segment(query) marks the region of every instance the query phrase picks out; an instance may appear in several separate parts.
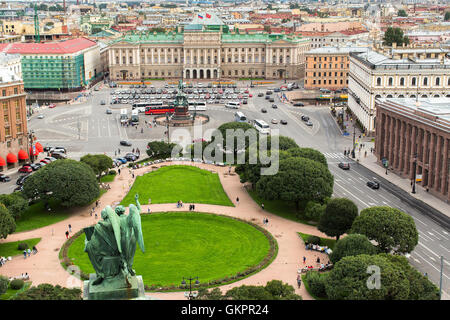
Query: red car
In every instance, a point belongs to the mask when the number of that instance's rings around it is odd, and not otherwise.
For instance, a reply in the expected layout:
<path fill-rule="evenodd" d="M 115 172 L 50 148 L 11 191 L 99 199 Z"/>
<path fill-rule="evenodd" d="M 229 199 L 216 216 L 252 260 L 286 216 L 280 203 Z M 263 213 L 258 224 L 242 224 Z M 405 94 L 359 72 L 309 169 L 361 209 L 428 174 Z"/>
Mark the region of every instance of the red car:
<path fill-rule="evenodd" d="M 54 108 L 57 106 L 55 104 L 51 104 L 50 103 L 49 108 Z"/>
<path fill-rule="evenodd" d="M 31 167 L 32 166 L 26 165 L 25 165 L 19 169 L 18 172 L 23 173 L 31 173 L 33 171 Z"/>
<path fill-rule="evenodd" d="M 249 94 L 250 99 L 252 96 L 252 94 Z"/>
<path fill-rule="evenodd" d="M 43 159 L 39 161 L 46 164 L 47 164 L 51 163 L 51 161 L 47 159 Z"/>

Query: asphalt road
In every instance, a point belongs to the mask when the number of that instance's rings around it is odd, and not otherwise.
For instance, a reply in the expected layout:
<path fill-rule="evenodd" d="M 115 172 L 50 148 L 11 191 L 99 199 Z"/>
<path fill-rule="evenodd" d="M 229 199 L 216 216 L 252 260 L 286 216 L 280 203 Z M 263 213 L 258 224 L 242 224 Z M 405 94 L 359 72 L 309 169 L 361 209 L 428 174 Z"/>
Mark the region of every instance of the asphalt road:
<path fill-rule="evenodd" d="M 240 110 L 250 119 L 263 119 L 274 129 L 278 129 L 280 134 L 293 138 L 300 146 L 318 149 L 327 157 L 330 170 L 335 177 L 334 197 L 346 197 L 354 201 L 360 210 L 377 205 L 386 205 L 398 208 L 414 217 L 420 236 L 418 245 L 408 257 L 409 261 L 422 273 L 427 273 L 430 279 L 439 286 L 440 256 L 444 256 L 443 285 L 444 290 L 448 295 L 450 284 L 450 271 L 449 267 L 450 253 L 450 230 L 430 219 L 423 208 L 412 206 L 407 202 L 408 194 L 399 196 L 382 187 L 378 190 L 372 190 L 366 186 L 366 181 L 375 179 L 383 180 L 369 170 L 357 164 L 343 155 L 343 150 L 352 147 L 352 138 L 342 136 L 328 108 L 315 106 L 295 107 L 283 103 L 275 96 L 276 109 L 271 108 L 271 103 L 263 97 L 257 97 L 257 92 L 265 92 L 267 88 L 256 88 L 251 90 L 253 96 L 247 105 L 242 105 Z M 39 141 L 44 145 L 61 145 L 67 147 L 69 157 L 77 159 L 86 153 L 105 153 L 113 157 L 119 147 L 122 155 L 137 147 L 143 151 L 148 141 L 166 139 L 164 127 L 149 128 L 143 121 L 153 118 L 142 114 L 138 129 L 121 127 L 119 120 L 120 108 L 131 106 L 112 105 L 100 106 L 101 99 L 109 102 L 109 88 L 98 91 L 93 91 L 93 95 L 84 104 L 69 106 L 59 106 L 53 109 L 47 109 L 40 111 L 45 115 L 45 119 L 37 119 L 37 113 L 29 120 L 29 128 L 34 130 Z M 204 126 L 204 130 L 218 127 L 221 123 L 233 121 L 235 110 L 220 105 L 207 106 L 207 113 L 212 120 Z M 0 185 L 0 192 L 9 193 L 14 189 L 17 175 L 13 173 L 11 182 Z M 336 166 L 340 161 L 351 161 L 351 170 L 345 171 Z M 300 119 L 303 114 L 308 115 L 313 126 L 309 127 Z M 288 121 L 288 125 L 274 124 L 270 123 L 273 118 L 279 120 L 283 119 Z M 119 146 L 119 140 L 129 140 L 133 143 L 132 147 Z M 107 107 L 114 111 L 110 116 L 106 114 Z M 260 110 L 263 106 L 268 112 L 263 114 Z M 142 127 L 144 132 L 140 133 Z"/>

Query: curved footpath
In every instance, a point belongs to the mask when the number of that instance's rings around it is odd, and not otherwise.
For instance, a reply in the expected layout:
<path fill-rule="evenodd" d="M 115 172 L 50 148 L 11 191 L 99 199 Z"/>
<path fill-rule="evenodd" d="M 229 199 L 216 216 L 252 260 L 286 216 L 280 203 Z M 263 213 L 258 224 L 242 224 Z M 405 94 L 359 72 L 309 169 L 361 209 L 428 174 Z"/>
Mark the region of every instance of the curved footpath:
<path fill-rule="evenodd" d="M 305 264 L 317 267 L 316 258 L 320 257 L 321 262 L 325 263 L 330 260 L 326 254 L 314 251 L 307 251 L 297 232 L 311 234 L 323 237 L 328 237 L 312 226 L 306 225 L 282 218 L 262 210 L 253 200 L 246 191 L 237 174 L 228 175 L 228 167 L 220 167 L 204 164 L 179 161 L 162 163 L 133 170 L 136 176 L 147 173 L 162 165 L 193 165 L 197 167 L 219 173 L 220 180 L 226 193 L 236 206 L 231 207 L 196 203 L 196 211 L 221 214 L 238 218 L 252 222 L 267 229 L 277 240 L 279 248 L 277 257 L 270 265 L 263 270 L 245 279 L 220 287 L 223 292 L 240 285 L 264 285 L 269 281 L 275 279 L 288 283 L 306 300 L 313 299 L 306 291 L 304 284 L 298 290 L 296 281 L 298 269 L 304 266 L 302 259 L 304 255 L 307 259 Z M 19 276 L 27 271 L 34 286 L 44 282 L 67 287 L 77 286 L 82 288 L 82 282 L 68 273 L 60 264 L 59 255 L 60 248 L 66 240 L 65 233 L 68 229 L 68 224 L 72 224 L 72 234 L 84 228 L 97 222 L 94 215 L 90 216 L 91 205 L 79 210 L 67 219 L 42 228 L 20 233 L 9 235 L 6 241 L 1 239 L 0 243 L 11 242 L 40 237 L 41 241 L 37 245 L 39 252 L 26 259 L 19 255 L 8 262 L 0 269 L 0 274 L 8 276 Z M 100 210 L 105 206 L 118 204 L 128 192 L 133 180 L 128 168 L 123 168 L 114 182 L 110 183 L 111 189 L 101 197 L 99 207 L 96 211 L 100 220 Z M 167 300 L 185 300 L 184 292 L 146 293 L 153 298 Z M 187 202 L 183 208 L 177 208 L 175 204 L 151 204 L 151 213 L 169 211 L 187 211 Z M 147 212 L 148 206 L 144 204 L 145 200 L 141 199 L 142 212 Z M 263 226 L 262 221 L 265 216 L 270 220 L 268 226 Z M 235 201 L 238 196 L 240 200 L 237 206 Z"/>

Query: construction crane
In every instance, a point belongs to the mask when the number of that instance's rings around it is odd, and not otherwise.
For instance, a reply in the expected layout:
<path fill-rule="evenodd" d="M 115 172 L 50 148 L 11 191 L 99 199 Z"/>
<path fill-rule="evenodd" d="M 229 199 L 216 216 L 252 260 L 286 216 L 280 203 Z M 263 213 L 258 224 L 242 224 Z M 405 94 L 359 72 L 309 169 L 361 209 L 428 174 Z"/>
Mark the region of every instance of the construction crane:
<path fill-rule="evenodd" d="M 35 36 L 35 41 L 36 43 L 40 43 L 39 25 L 39 20 L 37 8 L 37 7 L 36 3 L 34 8 L 35 10 L 34 20 Z"/>

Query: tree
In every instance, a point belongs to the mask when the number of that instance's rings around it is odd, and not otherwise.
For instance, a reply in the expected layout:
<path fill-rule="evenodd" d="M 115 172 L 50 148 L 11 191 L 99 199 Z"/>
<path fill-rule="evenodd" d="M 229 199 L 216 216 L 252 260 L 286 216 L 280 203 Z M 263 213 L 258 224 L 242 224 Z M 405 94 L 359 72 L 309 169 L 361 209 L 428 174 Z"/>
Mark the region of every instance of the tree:
<path fill-rule="evenodd" d="M 73 288 L 71 289 L 62 287 L 58 285 L 54 286 L 50 284 L 40 284 L 36 287 L 33 287 L 29 289 L 19 293 L 11 299 L 16 300 L 82 300 L 81 294 L 81 290 L 78 288 Z"/>
<path fill-rule="evenodd" d="M 372 255 L 377 254 L 377 249 L 368 239 L 365 235 L 357 234 L 350 234 L 343 238 L 338 241 L 337 242 L 330 256 L 330 259 L 333 264 L 337 263 L 338 261 L 347 256 L 354 256 L 362 254 Z"/>
<path fill-rule="evenodd" d="M 256 137 L 258 137 L 258 133 L 256 129 L 248 123 L 244 122 L 230 122 L 220 125 L 217 129 L 221 134 L 224 141 L 217 141 L 213 140 L 212 143 L 216 144 L 218 143 L 227 148 L 224 149 L 229 150 L 231 146 L 227 145 L 227 132 L 233 134 L 234 132 L 237 136 L 233 140 L 233 148 L 234 156 L 238 155 L 237 154 L 239 150 L 244 150 L 249 147 L 251 141 L 248 135 L 247 136 L 243 135 L 250 130 L 251 133 L 255 134 Z M 237 130 L 242 130 L 243 134 L 241 135 Z M 240 141 L 244 142 L 241 145 Z"/>
<path fill-rule="evenodd" d="M 346 198 L 334 198 L 329 200 L 326 206 L 325 211 L 322 215 L 319 221 L 318 229 L 323 232 L 329 236 L 335 236 L 338 241 L 340 236 L 350 230 L 353 222 L 358 215 L 358 209 L 356 205 L 350 200 Z"/>
<path fill-rule="evenodd" d="M 272 4 L 270 2 L 267 7 L 267 10 L 273 10 Z"/>
<path fill-rule="evenodd" d="M 376 241 L 380 249 L 384 252 L 407 253 L 411 252 L 418 243 L 418 233 L 413 218 L 398 209 L 385 206 L 377 206 L 362 210 L 360 214 L 354 221 L 351 229 L 351 233 L 357 233 L 366 235 L 368 239 Z"/>
<path fill-rule="evenodd" d="M 19 219 L 21 215 L 24 211 L 28 209 L 28 201 L 25 199 L 23 197 L 20 193 L 13 193 L 11 194 L 1 194 L 0 197 L 0 203 L 2 203 L 8 210 L 15 220 Z"/>
<path fill-rule="evenodd" d="M 448 12 L 445 12 L 444 19 L 444 21 L 450 21 L 450 11 L 446 11 Z"/>
<path fill-rule="evenodd" d="M 36 172 L 25 181 L 23 188 L 23 194 L 30 199 L 39 198 L 47 202 L 50 198 L 60 202 L 61 205 L 65 207 L 82 206 L 90 203 L 99 196 L 100 190 L 93 170 L 85 163 L 69 159 L 64 159 L 53 162 Z"/>
<path fill-rule="evenodd" d="M 309 201 L 306 205 L 304 212 L 304 215 L 308 218 L 314 221 L 320 221 L 321 216 L 322 216 L 325 211 L 326 207 L 326 205 L 312 201 Z"/>
<path fill-rule="evenodd" d="M 209 292 L 207 288 L 200 288 L 198 291 L 198 295 L 196 299 L 199 300 L 223 300 L 223 298 L 224 298 L 220 289 L 216 287 L 210 291 Z"/>
<path fill-rule="evenodd" d="M 265 146 L 267 145 L 268 150 L 272 149 L 272 140 L 274 139 L 278 139 L 278 150 L 282 150 L 284 151 L 292 149 L 297 149 L 301 148 L 298 145 L 292 138 L 285 136 L 279 135 L 281 136 L 274 136 L 270 135 L 261 139 L 261 143 L 264 147 Z M 258 139 L 256 146 L 252 146 L 259 148 L 260 145 L 260 141 Z"/>
<path fill-rule="evenodd" d="M 330 272 L 325 286 L 327 297 L 332 300 L 406 300 L 409 295 L 409 282 L 405 274 L 399 266 L 391 263 L 387 258 L 377 255 L 363 255 L 345 257 L 336 263 Z"/>
<path fill-rule="evenodd" d="M 256 189 L 260 197 L 267 200 L 279 199 L 287 201 L 292 201 L 296 204 L 296 208 L 299 209 L 301 200 L 306 204 L 308 200 L 323 201 L 326 197 L 330 197 L 333 191 L 333 176 L 326 167 L 322 164 L 312 160 L 304 158 L 289 158 L 284 160 L 280 160 L 278 173 L 274 175 L 265 175 L 260 178 L 256 185 Z"/>
<path fill-rule="evenodd" d="M 296 157 L 300 157 L 307 158 L 312 160 L 317 161 L 325 165 L 326 166 L 328 166 L 326 158 L 320 151 L 310 148 L 292 148 L 287 150 L 287 151 L 291 156 Z"/>
<path fill-rule="evenodd" d="M 267 281 L 265 288 L 266 291 L 270 293 L 270 294 L 273 298 L 273 300 L 300 300 L 299 296 L 295 294 L 295 290 L 293 286 L 290 285 L 279 280 L 272 280 L 268 282 Z"/>
<path fill-rule="evenodd" d="M 396 45 L 401 47 L 403 43 L 407 45 L 409 44 L 409 38 L 406 36 L 404 36 L 403 30 L 399 28 L 396 28 L 388 27 L 384 35 L 383 41 L 383 45 L 390 46 L 394 43 L 398 44 Z"/>
<path fill-rule="evenodd" d="M 0 204 L 0 239 L 6 239 L 8 235 L 14 232 L 16 228 L 16 225 L 13 217 L 5 206 L 6 205 Z"/>
<path fill-rule="evenodd" d="M 4 294 L 7 290 L 9 285 L 9 279 L 7 277 L 0 275 L 0 295 Z"/>
<path fill-rule="evenodd" d="M 386 258 L 392 263 L 398 265 L 403 271 L 408 279 L 409 283 L 409 293 L 408 300 L 439 300 L 439 290 L 427 277 L 423 275 L 418 271 L 410 265 L 406 257 L 398 255 L 393 255 L 384 253 L 379 255 Z"/>
<path fill-rule="evenodd" d="M 107 171 L 114 166 L 111 158 L 103 154 L 98 154 L 94 155 L 88 154 L 84 156 L 80 158 L 80 162 L 82 162 L 88 165 L 94 171 L 95 175 L 99 177 L 99 180 L 103 172 Z"/>
<path fill-rule="evenodd" d="M 326 284 L 328 277 L 329 273 L 320 273 L 317 271 L 313 271 L 311 270 L 306 273 L 305 277 L 305 281 L 307 284 L 309 289 L 314 296 L 321 298 L 325 298 L 327 297 L 326 292 Z"/>
<path fill-rule="evenodd" d="M 106 3 L 102 3 L 98 5 L 100 6 L 98 7 L 101 11 L 102 10 L 107 8 L 107 4 Z"/>
<path fill-rule="evenodd" d="M 177 144 L 173 143 L 167 143 L 163 141 L 153 141 L 148 143 L 148 147 L 146 151 L 147 153 L 150 157 L 160 158 L 166 158 L 171 157 L 172 153 L 172 151 L 176 146 L 177 148 Z M 177 155 L 177 157 L 179 153 L 178 151 Z"/>
<path fill-rule="evenodd" d="M 405 10 L 404 9 L 400 9 L 399 11 L 398 9 L 398 14 L 396 14 L 400 17 L 406 17 L 408 16 Z"/>

